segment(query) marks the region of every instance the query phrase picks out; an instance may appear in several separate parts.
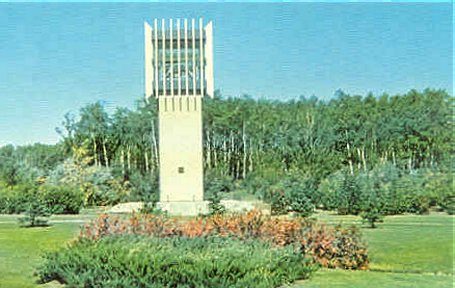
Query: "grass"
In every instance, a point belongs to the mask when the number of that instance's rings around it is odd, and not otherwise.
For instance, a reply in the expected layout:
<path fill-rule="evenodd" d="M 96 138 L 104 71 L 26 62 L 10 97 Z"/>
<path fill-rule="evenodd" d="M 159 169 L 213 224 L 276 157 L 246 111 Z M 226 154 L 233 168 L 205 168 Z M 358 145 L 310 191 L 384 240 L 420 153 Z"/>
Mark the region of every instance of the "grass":
<path fill-rule="evenodd" d="M 400 217 L 392 217 L 388 218 L 386 223 L 377 231 L 365 230 L 365 234 L 370 247 L 371 262 L 370 269 L 412 272 L 428 272 L 448 274 L 453 273 L 453 218 L 450 216 L 435 215 L 423 216 L 407 216 Z"/>
<path fill-rule="evenodd" d="M 42 251 L 57 249 L 73 238 L 78 234 L 80 223 L 76 221 L 62 222 L 71 218 L 78 220 L 74 216 L 54 217 L 51 219 L 55 221 L 50 227 L 20 228 L 16 222 L 17 215 L 0 215 L 0 288 L 21 288 L 36 287 L 35 280 L 33 275 L 34 269 L 39 262 Z"/>
<path fill-rule="evenodd" d="M 453 225 L 453 216 L 437 213 L 423 216 L 412 215 L 392 216 L 386 217 L 384 223 L 380 223 L 377 229 L 362 228 L 365 237 L 369 247 L 370 271 L 321 270 L 309 281 L 301 281 L 294 287 L 307 287 L 312 288 L 333 287 L 346 288 L 354 287 L 358 288 L 369 287 L 411 287 L 420 288 L 429 287 L 434 288 L 453 287 L 454 232 Z M 350 216 L 338 216 L 328 213 L 321 213 L 316 217 L 323 221 L 334 224 L 339 223 L 346 225 L 354 224 L 361 225 L 360 217 Z"/>
<path fill-rule="evenodd" d="M 323 270 L 316 273 L 310 281 L 301 281 L 294 287 L 309 288 L 324 288 L 328 287 L 333 288 L 372 288 L 425 288 L 423 287 L 440 288 L 445 287 L 452 288 L 452 283 L 453 277 L 448 275 L 440 276 L 420 274 L 399 273 L 358 271 Z"/>
<path fill-rule="evenodd" d="M 369 246 L 370 265 L 371 271 L 322 270 L 316 273 L 312 279 L 307 281 L 299 281 L 294 287 L 324 288 L 322 287 L 351 288 L 375 287 L 380 288 L 392 287 L 405 288 L 409 287 L 418 288 L 439 288 L 452 287 L 453 273 L 454 242 L 453 216 L 435 213 L 430 215 L 420 216 L 413 215 L 393 216 L 386 217 L 384 223 L 380 223 L 377 229 L 362 228 L 364 234 Z M 51 218 L 53 225 L 49 227 L 33 228 L 19 228 L 16 222 L 17 216 L 0 215 L 0 288 L 22 288 L 35 287 L 33 274 L 34 268 L 39 262 L 42 251 L 55 249 L 64 245 L 77 234 L 81 223 L 94 217 L 92 213 L 75 216 L 60 216 Z M 328 213 L 319 213 L 316 218 L 329 223 L 341 223 L 345 225 L 356 224 L 361 225 L 360 217 L 350 216 L 339 216 Z"/>

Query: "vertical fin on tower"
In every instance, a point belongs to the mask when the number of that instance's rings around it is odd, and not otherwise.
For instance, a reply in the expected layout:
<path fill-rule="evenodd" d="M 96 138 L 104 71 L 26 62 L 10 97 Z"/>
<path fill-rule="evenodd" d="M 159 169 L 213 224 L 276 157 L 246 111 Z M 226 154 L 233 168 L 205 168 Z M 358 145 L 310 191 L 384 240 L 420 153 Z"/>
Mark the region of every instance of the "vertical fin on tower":
<path fill-rule="evenodd" d="M 152 28 L 149 24 L 148 22 L 144 22 L 145 44 L 144 48 L 145 64 L 145 95 L 146 99 L 147 99 L 152 96 L 153 92 L 153 85 L 154 77 L 153 64 L 152 66 L 154 55 L 153 51 L 152 38 L 152 32 L 153 34 Z"/>
<path fill-rule="evenodd" d="M 213 68 L 213 33 L 212 22 L 210 21 L 205 27 L 206 38 L 204 50 L 205 50 L 205 56 L 206 60 L 205 65 L 205 69 L 206 89 L 206 94 L 211 97 L 213 98 L 214 96 L 214 91 Z"/>

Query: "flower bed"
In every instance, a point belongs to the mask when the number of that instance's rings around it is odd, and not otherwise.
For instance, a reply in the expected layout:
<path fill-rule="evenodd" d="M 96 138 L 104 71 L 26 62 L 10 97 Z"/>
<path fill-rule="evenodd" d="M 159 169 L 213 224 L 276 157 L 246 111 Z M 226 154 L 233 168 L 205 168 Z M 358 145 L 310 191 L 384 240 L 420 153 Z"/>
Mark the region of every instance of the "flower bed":
<path fill-rule="evenodd" d="M 159 238 L 176 237 L 202 238 L 214 236 L 235 238 L 242 240 L 254 239 L 271 242 L 276 246 L 298 245 L 302 254 L 310 256 L 314 262 L 329 268 L 358 269 L 368 269 L 368 258 L 366 246 L 362 240 L 359 230 L 354 226 L 346 228 L 339 226 L 334 227 L 303 219 L 289 219 L 275 218 L 262 214 L 258 211 L 254 210 L 245 214 L 225 215 L 215 215 L 208 217 L 185 221 L 181 221 L 160 215 L 140 214 L 134 214 L 126 220 L 104 214 L 97 219 L 83 227 L 80 234 L 80 239 L 96 240 L 107 236 L 120 235 L 138 235 L 151 236 Z"/>

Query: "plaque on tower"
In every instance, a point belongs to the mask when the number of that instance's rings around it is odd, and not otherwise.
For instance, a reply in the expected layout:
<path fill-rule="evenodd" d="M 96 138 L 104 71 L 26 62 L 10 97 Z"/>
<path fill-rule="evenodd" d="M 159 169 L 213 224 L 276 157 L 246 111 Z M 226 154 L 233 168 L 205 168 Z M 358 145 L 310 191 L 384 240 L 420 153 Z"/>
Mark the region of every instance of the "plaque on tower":
<path fill-rule="evenodd" d="M 159 206 L 171 214 L 178 215 L 194 215 L 207 212 L 207 203 L 203 198 L 203 177 L 202 110 L 202 100 L 204 96 L 213 97 L 214 93 L 213 74 L 213 49 L 212 26 L 210 21 L 205 27 L 201 18 L 197 22 L 193 19 L 160 20 L 155 19 L 152 25 L 145 23 L 145 90 L 146 98 L 154 97 L 158 101 L 159 119 L 160 192 L 160 199 Z"/>

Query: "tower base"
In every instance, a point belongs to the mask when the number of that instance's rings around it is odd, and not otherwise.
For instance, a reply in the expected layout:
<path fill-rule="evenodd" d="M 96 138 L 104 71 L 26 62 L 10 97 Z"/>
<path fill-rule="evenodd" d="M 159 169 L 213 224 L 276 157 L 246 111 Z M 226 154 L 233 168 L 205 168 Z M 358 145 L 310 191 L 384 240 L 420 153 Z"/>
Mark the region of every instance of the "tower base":
<path fill-rule="evenodd" d="M 163 211 L 165 211 L 174 216 L 196 216 L 202 214 L 207 214 L 209 211 L 209 206 L 208 208 L 209 201 L 174 201 L 172 202 L 158 202 L 157 207 Z"/>

